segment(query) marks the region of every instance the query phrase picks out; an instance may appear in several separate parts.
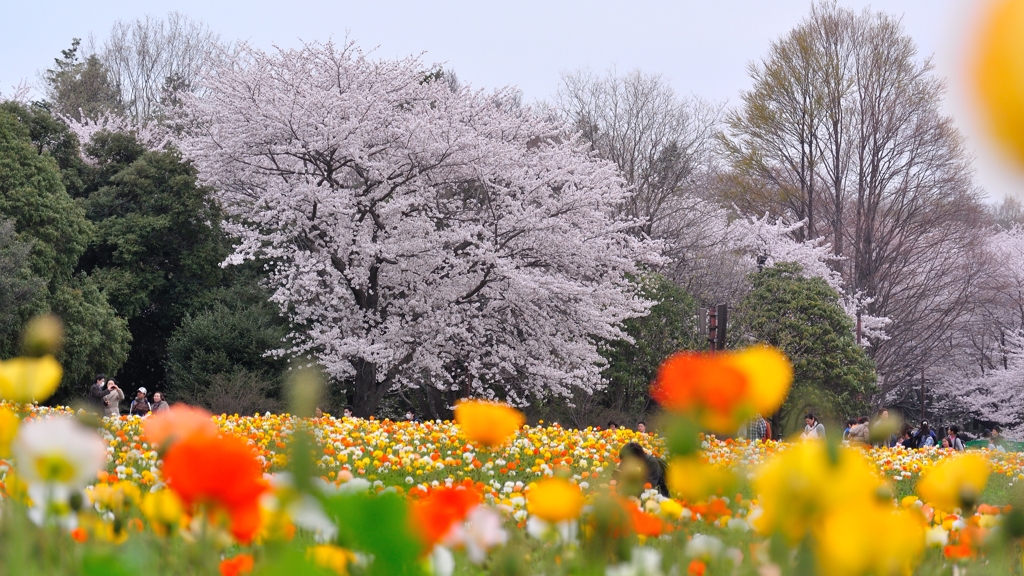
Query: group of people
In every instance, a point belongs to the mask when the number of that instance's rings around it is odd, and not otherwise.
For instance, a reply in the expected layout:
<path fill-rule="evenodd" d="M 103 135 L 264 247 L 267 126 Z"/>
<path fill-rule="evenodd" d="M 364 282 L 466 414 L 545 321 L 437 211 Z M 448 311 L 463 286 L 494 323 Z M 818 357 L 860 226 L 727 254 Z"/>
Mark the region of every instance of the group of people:
<path fill-rule="evenodd" d="M 89 397 L 94 408 L 105 416 L 120 416 L 121 403 L 126 399 L 124 393 L 113 378 L 107 379 L 104 374 L 98 374 L 89 391 Z M 140 387 L 131 401 L 128 410 L 128 415 L 144 416 L 152 412 L 161 412 L 169 409 L 169 404 L 164 400 L 162 392 L 154 392 L 151 401 L 148 396 L 148 390 L 144 387 Z"/>
<path fill-rule="evenodd" d="M 888 410 L 882 410 L 873 422 L 866 415 L 848 420 L 842 436 L 843 443 L 852 443 L 866 445 L 902 446 L 912 449 L 934 446 L 963 451 L 965 446 L 960 434 L 960 428 L 956 425 L 951 425 L 945 428 L 945 436 L 933 429 L 926 420 L 917 429 L 904 424 L 898 433 L 894 433 L 898 424 L 890 419 Z M 755 440 L 772 439 L 770 423 L 758 414 L 738 431 L 737 436 Z M 805 427 L 800 436 L 801 439 L 826 439 L 825 425 L 812 413 L 806 413 L 805 418 Z M 993 435 L 997 436 L 999 431 L 992 431 Z"/>
<path fill-rule="evenodd" d="M 607 429 L 612 430 L 617 430 L 621 428 L 625 429 L 627 427 L 620 426 L 617 422 L 613 421 L 609 421 Z M 645 421 L 639 421 L 636 427 L 636 431 L 642 433 L 647 433 Z"/>
<path fill-rule="evenodd" d="M 886 446 L 890 447 L 901 446 L 910 449 L 917 449 L 929 447 L 938 447 L 962 451 L 966 448 L 960 434 L 960 428 L 956 425 L 950 425 L 943 429 L 936 430 L 925 420 L 916 428 L 906 424 L 901 427 L 898 433 L 894 432 L 897 424 L 890 420 L 889 411 L 883 409 L 874 423 L 866 416 L 847 420 L 842 439 L 844 443 Z M 806 425 L 804 434 L 809 437 L 817 433 L 814 430 L 819 430 L 818 437 L 824 437 L 824 427 L 816 419 L 813 414 L 807 414 L 805 421 Z"/>
<path fill-rule="evenodd" d="M 909 426 L 904 426 L 897 438 L 890 446 L 902 446 L 912 449 L 916 449 L 934 446 L 961 451 L 965 451 L 965 446 L 960 436 L 960 428 L 956 425 L 946 426 L 945 435 L 940 437 L 941 431 L 935 431 L 927 421 L 923 421 L 918 428 L 913 429 Z"/>

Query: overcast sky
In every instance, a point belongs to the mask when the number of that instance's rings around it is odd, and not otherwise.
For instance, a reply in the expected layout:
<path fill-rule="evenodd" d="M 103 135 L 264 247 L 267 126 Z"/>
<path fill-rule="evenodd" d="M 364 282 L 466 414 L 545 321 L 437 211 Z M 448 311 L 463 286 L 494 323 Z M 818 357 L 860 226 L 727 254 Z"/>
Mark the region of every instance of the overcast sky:
<path fill-rule="evenodd" d="M 23 79 L 38 84 L 37 72 L 50 66 L 75 36 L 105 38 L 113 22 L 176 10 L 206 23 L 225 40 L 245 40 L 258 47 L 294 47 L 305 41 L 349 38 L 384 58 L 423 53 L 423 60 L 455 70 L 461 81 L 478 87 L 519 86 L 528 102 L 549 98 L 557 89 L 560 73 L 588 67 L 600 72 L 614 67 L 623 72 L 639 68 L 645 72 L 662 74 L 681 94 L 737 103 L 741 91 L 749 88 L 747 64 L 764 56 L 770 43 L 793 27 L 809 12 L 809 0 L 649 0 L 617 1 L 507 0 L 503 2 L 459 0 L 409 1 L 379 0 L 294 0 L 287 2 L 220 0 L 107 0 L 103 2 L 13 0 L 4 7 L 6 26 L 0 38 L 0 93 L 7 93 Z M 869 7 L 902 16 L 905 28 L 916 41 L 923 56 L 934 55 L 938 72 L 949 79 L 951 90 L 945 107 L 965 130 L 978 159 L 979 182 L 993 198 L 1024 191 L 1024 176 L 1004 164 L 976 132 L 962 87 L 962 54 L 977 0 L 840 0 L 840 4 L 858 9 Z"/>

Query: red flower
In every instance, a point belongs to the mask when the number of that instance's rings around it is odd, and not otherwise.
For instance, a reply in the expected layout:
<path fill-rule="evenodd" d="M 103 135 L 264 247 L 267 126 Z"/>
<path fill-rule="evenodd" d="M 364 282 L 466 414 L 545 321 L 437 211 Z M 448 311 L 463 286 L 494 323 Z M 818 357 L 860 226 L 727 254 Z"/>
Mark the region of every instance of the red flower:
<path fill-rule="evenodd" d="M 973 551 L 970 545 L 965 543 L 955 544 L 948 545 L 943 548 L 943 552 L 945 557 L 952 560 L 959 560 L 971 558 L 973 555 Z"/>
<path fill-rule="evenodd" d="M 655 537 L 659 536 L 665 532 L 666 526 L 663 520 L 655 515 L 643 512 L 638 508 L 627 501 L 625 504 L 630 514 L 634 531 L 639 535 L 650 537 Z"/>
<path fill-rule="evenodd" d="M 743 372 L 726 360 L 724 355 L 687 352 L 680 352 L 667 359 L 661 366 L 656 380 L 651 390 L 652 396 L 661 406 L 672 411 L 688 411 L 697 408 L 706 408 L 719 413 L 729 413 L 747 397 L 748 379 Z"/>
<path fill-rule="evenodd" d="M 455 523 L 464 521 L 470 511 L 481 502 L 480 494 L 476 491 L 460 487 L 445 487 L 434 490 L 426 497 L 415 504 L 412 509 L 413 522 L 425 541 L 428 549 L 445 537 Z"/>
<path fill-rule="evenodd" d="M 248 542 L 258 531 L 260 518 L 258 500 L 266 488 L 261 465 L 252 450 L 246 442 L 234 436 L 218 437 L 205 434 L 195 434 L 175 442 L 165 455 L 163 469 L 169 488 L 176 492 L 187 505 L 208 504 L 224 511 L 230 516 L 232 533 L 240 542 Z"/>
<path fill-rule="evenodd" d="M 252 572 L 254 567 L 254 560 L 252 556 L 247 554 L 240 554 L 232 558 L 222 560 L 219 565 L 219 568 L 221 576 L 239 576 L 243 574 L 248 574 Z"/>

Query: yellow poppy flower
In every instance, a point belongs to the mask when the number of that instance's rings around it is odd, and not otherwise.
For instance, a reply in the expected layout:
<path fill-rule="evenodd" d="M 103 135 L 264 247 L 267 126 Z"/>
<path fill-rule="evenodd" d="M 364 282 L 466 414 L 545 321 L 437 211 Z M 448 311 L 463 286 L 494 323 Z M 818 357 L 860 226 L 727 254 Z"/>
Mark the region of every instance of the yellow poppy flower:
<path fill-rule="evenodd" d="M 53 356 L 48 355 L 41 357 L 20 357 L 0 362 L 0 398 L 17 403 L 25 403 L 43 401 L 52 395 L 61 381 L 62 373 L 62 368 Z"/>
<path fill-rule="evenodd" d="M 997 2 L 984 19 L 978 34 L 978 46 L 973 70 L 976 90 L 988 128 L 1002 146 L 1020 162 L 1024 164 L 1024 4 L 1019 0 L 1002 0 Z"/>
<path fill-rule="evenodd" d="M 763 344 L 747 348 L 729 356 L 728 362 L 748 376 L 748 399 L 752 406 L 754 412 L 763 415 L 769 415 L 775 412 L 784 402 L 793 379 L 793 369 L 787 357 L 777 349 Z"/>
<path fill-rule="evenodd" d="M 525 416 L 519 411 L 505 404 L 494 402 L 478 400 L 464 400 L 457 404 L 454 411 L 455 419 L 462 429 L 463 433 L 470 441 L 492 448 L 505 444 L 525 422 Z"/>
<path fill-rule="evenodd" d="M 176 528 L 180 526 L 185 513 L 184 505 L 181 499 L 171 490 L 165 489 L 159 491 L 146 494 L 141 505 L 142 512 L 155 532 L 161 536 L 165 536 Z"/>
<path fill-rule="evenodd" d="M 760 500 L 763 512 L 754 524 L 758 531 L 764 533 L 781 533 L 792 543 L 798 542 L 831 511 L 841 506 L 865 507 L 874 504 L 885 491 L 885 486 L 871 462 L 856 450 L 844 447 L 832 448 L 820 442 L 800 443 L 777 455 L 760 468 L 755 477 L 754 489 Z"/>
<path fill-rule="evenodd" d="M 915 489 L 922 500 L 942 510 L 951 511 L 955 508 L 971 508 L 978 500 L 987 483 L 990 471 L 987 459 L 979 454 L 967 453 L 937 463 L 934 467 L 924 472 Z"/>
<path fill-rule="evenodd" d="M 865 574 L 889 575 L 894 574 L 910 574 L 924 548 L 925 540 L 925 527 L 921 517 L 908 510 L 897 510 L 890 505 L 876 503 L 865 506 L 843 505 L 827 514 L 815 534 L 816 558 L 823 574 L 835 576 L 859 576 Z"/>
<path fill-rule="evenodd" d="M 530 513 L 546 521 L 554 523 L 578 518 L 584 504 L 584 498 L 579 487 L 561 478 L 552 478 L 542 480 L 531 487 L 527 495 L 527 508 Z"/>
<path fill-rule="evenodd" d="M 730 471 L 719 468 L 702 461 L 696 457 L 676 457 L 671 460 L 668 467 L 666 481 L 672 497 L 692 503 L 703 501 L 720 491 L 727 492 L 734 483 L 734 476 Z"/>
<path fill-rule="evenodd" d="M 0 458 L 9 458 L 11 455 L 11 445 L 17 433 L 20 422 L 20 418 L 12 411 L 5 407 L 0 409 Z"/>
<path fill-rule="evenodd" d="M 348 574 L 347 570 L 347 566 L 356 560 L 355 555 L 349 550 L 333 545 L 317 545 L 308 549 L 307 554 L 317 566 L 328 569 L 341 576 Z"/>

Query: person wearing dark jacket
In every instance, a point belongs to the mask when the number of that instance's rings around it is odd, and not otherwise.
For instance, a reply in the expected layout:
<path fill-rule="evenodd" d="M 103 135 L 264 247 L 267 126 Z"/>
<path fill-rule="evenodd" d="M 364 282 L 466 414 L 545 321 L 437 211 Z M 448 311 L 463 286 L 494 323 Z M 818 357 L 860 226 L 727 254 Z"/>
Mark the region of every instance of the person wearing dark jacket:
<path fill-rule="evenodd" d="M 641 445 L 635 442 L 630 442 L 622 446 L 619 453 L 620 462 L 619 467 L 614 471 L 613 476 L 619 483 L 619 490 L 628 489 L 621 480 L 623 464 L 629 461 L 639 462 L 644 472 L 644 481 L 664 496 L 668 497 L 669 493 L 665 476 L 666 464 L 660 459 L 647 453 Z M 628 494 L 622 493 L 627 496 L 639 496 L 643 489 L 641 483 L 639 491 Z"/>
<path fill-rule="evenodd" d="M 938 438 L 934 431 L 932 431 L 928 422 L 927 421 L 923 421 L 918 431 L 914 436 L 912 440 L 912 447 L 916 448 L 935 447 L 938 443 Z"/>
<path fill-rule="evenodd" d="M 105 374 L 98 374 L 94 382 L 89 389 L 89 404 L 93 406 L 96 412 L 102 414 L 105 408 L 108 404 L 105 398 L 109 392 L 106 387 L 106 381 Z"/>

